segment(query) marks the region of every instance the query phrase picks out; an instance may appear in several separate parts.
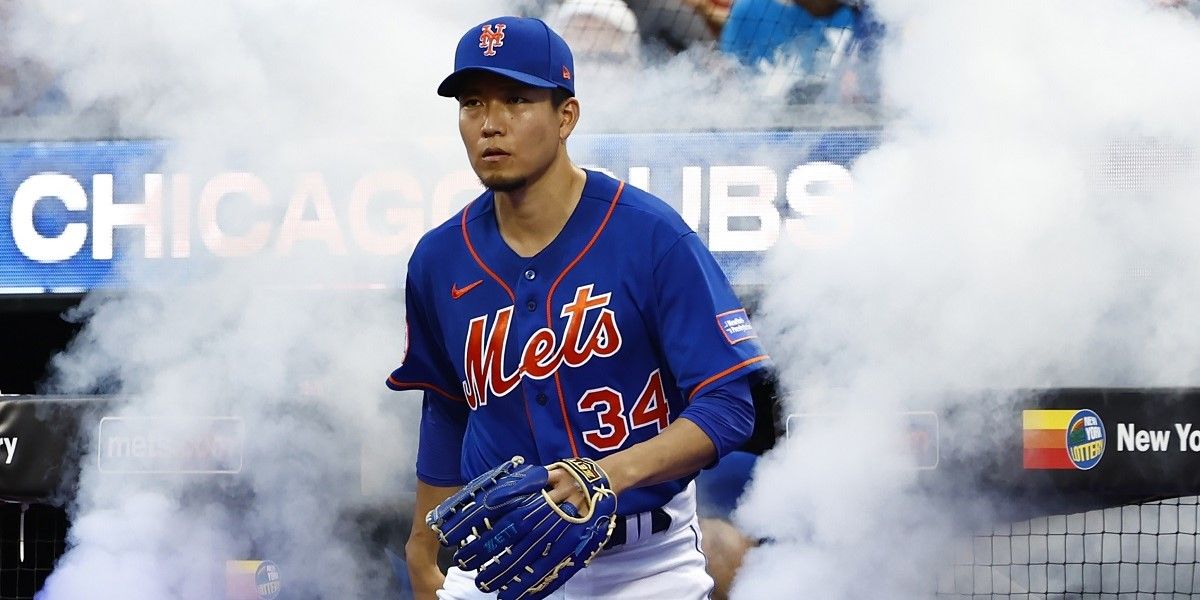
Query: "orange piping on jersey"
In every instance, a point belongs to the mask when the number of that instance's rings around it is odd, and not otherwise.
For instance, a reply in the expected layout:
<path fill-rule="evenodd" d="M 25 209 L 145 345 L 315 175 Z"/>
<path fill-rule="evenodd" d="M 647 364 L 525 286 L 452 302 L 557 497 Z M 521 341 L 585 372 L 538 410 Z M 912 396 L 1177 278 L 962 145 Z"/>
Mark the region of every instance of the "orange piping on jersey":
<path fill-rule="evenodd" d="M 608 223 L 625 186 L 624 182 L 620 180 L 618 188 L 610 202 L 610 206 L 601 223 L 589 241 L 574 260 L 564 269 L 552 284 L 547 295 L 546 304 L 547 327 L 553 330 L 552 321 L 552 298 L 557 287 L 569 272 L 590 250 Z M 573 456 L 580 457 L 569 420 L 569 416 L 561 383 L 559 372 L 555 370 L 554 377 L 557 393 L 559 397 L 564 424 L 567 433 Z"/>
<path fill-rule="evenodd" d="M 564 424 L 567 434 L 573 457 L 579 458 L 579 454 L 570 423 L 560 378 L 557 370 L 554 375 L 555 384 L 560 403 Z"/>
<path fill-rule="evenodd" d="M 467 215 L 474 201 L 463 209 L 461 225 L 464 240 L 469 252 L 477 264 L 506 291 L 514 305 L 516 302 L 514 293 L 509 286 L 492 271 L 482 260 L 476 252 L 469 238 L 467 226 Z M 533 422 L 525 390 L 523 385 L 521 385 L 522 397 L 528 424 L 532 435 L 536 438 L 536 431 Z"/>
<path fill-rule="evenodd" d="M 505 290 L 515 305 L 515 295 L 509 286 L 490 269 L 477 254 L 469 237 L 467 226 L 467 216 L 474 203 L 474 201 L 462 210 L 461 228 L 464 241 L 470 254 L 476 263 L 494 280 Z"/>
<path fill-rule="evenodd" d="M 461 402 L 465 402 L 465 398 L 453 396 L 440 388 L 434 385 L 422 382 L 403 382 L 395 379 L 390 375 L 387 380 L 393 385 L 406 388 L 423 388 L 428 389 L 450 400 Z"/>
<path fill-rule="evenodd" d="M 689 404 L 697 393 L 706 386 L 717 380 L 746 366 L 766 360 L 770 357 L 766 355 L 760 355 L 744 361 L 728 368 L 706 379 L 696 386 L 688 397 Z"/>

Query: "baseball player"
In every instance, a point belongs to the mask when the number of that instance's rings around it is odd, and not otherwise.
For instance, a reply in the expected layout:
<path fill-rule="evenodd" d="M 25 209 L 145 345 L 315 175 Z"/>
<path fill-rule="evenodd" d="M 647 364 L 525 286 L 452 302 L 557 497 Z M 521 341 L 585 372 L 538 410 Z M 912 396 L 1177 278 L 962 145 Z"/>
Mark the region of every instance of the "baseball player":
<path fill-rule="evenodd" d="M 552 593 L 554 598 L 668 598 L 683 600 L 707 598 L 712 588 L 699 543 L 693 476 L 748 439 L 754 422 L 749 378 L 768 362 L 745 311 L 705 245 L 668 204 L 646 192 L 572 163 L 565 144 L 581 117 L 572 54 L 564 40 L 540 20 L 500 16 L 470 29 L 457 45 L 454 72 L 439 85 L 438 94 L 458 99 L 459 130 L 472 168 L 487 190 L 455 216 L 423 236 L 410 259 L 406 284 L 407 347 L 402 363 L 386 381 L 390 389 L 424 391 L 417 465 L 418 482 L 414 529 L 405 549 L 417 598 L 442 600 L 497 597 L 458 565 L 443 574 L 436 564 L 439 534 L 422 525 L 428 514 L 474 478 L 517 455 L 538 466 L 566 460 L 602 476 L 604 494 L 615 493 L 616 505 L 608 538 L 588 563 Z M 588 501 L 581 481 L 564 468 L 547 469 L 546 499 L 582 508 Z"/>

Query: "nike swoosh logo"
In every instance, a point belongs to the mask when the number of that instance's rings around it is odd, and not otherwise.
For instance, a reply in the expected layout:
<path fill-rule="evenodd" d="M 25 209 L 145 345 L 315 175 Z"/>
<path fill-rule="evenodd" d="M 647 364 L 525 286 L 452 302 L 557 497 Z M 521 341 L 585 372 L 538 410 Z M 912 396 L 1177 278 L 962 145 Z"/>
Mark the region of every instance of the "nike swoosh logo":
<path fill-rule="evenodd" d="M 479 285 L 483 283 L 482 278 L 470 284 L 463 288 L 458 288 L 456 283 L 452 284 L 451 295 L 453 299 L 458 299 L 466 294 Z"/>

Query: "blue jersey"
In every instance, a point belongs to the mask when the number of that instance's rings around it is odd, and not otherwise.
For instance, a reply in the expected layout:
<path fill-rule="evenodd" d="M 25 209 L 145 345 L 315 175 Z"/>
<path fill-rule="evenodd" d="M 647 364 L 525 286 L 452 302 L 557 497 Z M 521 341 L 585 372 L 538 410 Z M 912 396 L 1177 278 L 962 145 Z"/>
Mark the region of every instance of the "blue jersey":
<path fill-rule="evenodd" d="M 392 390 L 425 389 L 428 402 L 453 403 L 467 414 L 461 440 L 448 441 L 456 451 L 461 442 L 460 481 L 425 481 L 436 484 L 459 484 L 517 454 L 542 465 L 570 456 L 599 458 L 651 438 L 684 412 L 693 399 L 767 365 L 744 309 L 707 248 L 669 205 L 655 197 L 598 172 L 590 171 L 579 203 L 557 237 L 534 257 L 520 257 L 501 238 L 491 191 L 483 194 L 452 219 L 424 235 L 410 260 L 406 290 L 407 349 L 403 363 L 387 380 Z M 691 477 L 623 492 L 618 511 L 628 515 L 660 506 L 686 486 Z M 423 420 L 451 418 L 427 409 Z M 422 448 L 440 440 L 428 440 L 422 423 Z"/>

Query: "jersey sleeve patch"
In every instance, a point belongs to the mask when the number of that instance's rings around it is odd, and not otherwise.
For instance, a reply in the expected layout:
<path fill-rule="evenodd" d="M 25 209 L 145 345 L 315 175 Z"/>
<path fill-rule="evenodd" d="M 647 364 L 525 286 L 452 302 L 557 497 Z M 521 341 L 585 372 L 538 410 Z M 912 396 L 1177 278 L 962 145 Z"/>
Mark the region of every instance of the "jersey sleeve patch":
<path fill-rule="evenodd" d="M 731 345 L 758 337 L 753 327 L 744 308 L 733 310 L 716 315 L 716 321 L 726 340 Z"/>

